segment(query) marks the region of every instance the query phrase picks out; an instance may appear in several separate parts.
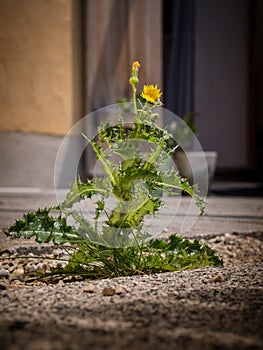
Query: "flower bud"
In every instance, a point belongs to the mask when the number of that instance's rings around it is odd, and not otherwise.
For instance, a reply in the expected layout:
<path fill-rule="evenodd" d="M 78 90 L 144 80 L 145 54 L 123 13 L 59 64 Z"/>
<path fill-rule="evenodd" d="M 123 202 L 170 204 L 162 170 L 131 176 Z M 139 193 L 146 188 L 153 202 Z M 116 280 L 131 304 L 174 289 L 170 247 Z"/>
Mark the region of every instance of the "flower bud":
<path fill-rule="evenodd" d="M 140 82 L 139 81 L 138 77 L 135 76 L 131 76 L 129 80 L 129 83 L 132 85 L 136 85 Z"/>
<path fill-rule="evenodd" d="M 132 71 L 138 70 L 140 67 L 140 63 L 138 61 L 134 61 L 136 62 L 133 62 L 132 67 Z"/>

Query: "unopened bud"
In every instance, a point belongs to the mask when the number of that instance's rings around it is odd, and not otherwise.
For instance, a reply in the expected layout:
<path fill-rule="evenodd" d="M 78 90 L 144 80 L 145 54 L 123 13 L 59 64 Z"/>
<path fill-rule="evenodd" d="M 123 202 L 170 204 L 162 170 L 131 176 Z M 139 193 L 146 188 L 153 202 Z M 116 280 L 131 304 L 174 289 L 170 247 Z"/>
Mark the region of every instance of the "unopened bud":
<path fill-rule="evenodd" d="M 135 76 L 131 76 L 129 80 L 129 83 L 132 85 L 137 85 L 139 83 L 139 79 Z"/>
<path fill-rule="evenodd" d="M 136 62 L 133 62 L 132 67 L 133 72 L 134 70 L 138 70 L 140 67 L 140 63 L 138 61 L 134 61 Z"/>

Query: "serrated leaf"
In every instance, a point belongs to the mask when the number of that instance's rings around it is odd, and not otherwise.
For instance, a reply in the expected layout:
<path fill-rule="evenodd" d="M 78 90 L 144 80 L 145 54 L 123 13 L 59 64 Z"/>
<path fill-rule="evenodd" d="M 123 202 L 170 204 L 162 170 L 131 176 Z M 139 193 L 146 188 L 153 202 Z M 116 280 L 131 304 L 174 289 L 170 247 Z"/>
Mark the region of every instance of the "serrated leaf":
<path fill-rule="evenodd" d="M 158 178 L 155 183 L 156 187 L 161 189 L 164 191 L 170 193 L 168 194 L 173 194 L 173 190 L 179 191 L 178 190 L 188 193 L 195 201 L 200 210 L 200 214 L 201 216 L 204 212 L 205 208 L 205 203 L 203 199 L 198 195 L 198 187 L 196 186 L 191 186 L 187 180 L 188 179 L 181 178 L 181 176 L 179 176 L 178 172 L 174 171 L 171 171 L 167 172 L 163 172 L 158 176 L 161 178 L 161 182 Z"/>
<path fill-rule="evenodd" d="M 63 210 L 64 209 L 70 208 L 76 203 L 77 203 L 86 198 L 90 198 L 94 195 L 99 194 L 105 196 L 103 197 L 107 197 L 110 191 L 111 186 L 108 180 L 104 178 L 97 178 L 92 180 L 88 180 L 87 183 L 83 183 L 80 179 L 81 178 L 77 178 L 74 182 L 72 182 L 70 190 L 65 200 L 60 204 L 60 208 Z"/>
<path fill-rule="evenodd" d="M 153 199 L 148 197 L 139 200 L 133 199 L 129 202 L 120 202 L 118 206 L 113 210 L 107 222 L 108 225 L 112 227 L 130 228 L 137 227 L 143 222 L 144 217 L 148 214 L 155 214 L 158 210 L 161 204 L 162 203 L 160 199 Z"/>
<path fill-rule="evenodd" d="M 92 140 L 90 140 L 90 144 L 92 147 L 95 153 L 97 158 L 101 163 L 106 175 L 108 175 L 111 183 L 114 186 L 116 186 L 117 182 L 117 177 L 116 172 L 113 165 L 109 160 L 106 155 L 103 151 L 101 147 L 100 147 Z"/>
<path fill-rule="evenodd" d="M 28 239 L 35 236 L 36 242 L 41 243 L 47 243 L 52 241 L 56 244 L 63 244 L 67 242 L 74 243 L 78 242 L 80 240 L 80 236 L 72 226 L 67 225 L 66 220 L 60 216 L 56 218 L 50 215 L 51 208 L 47 208 L 43 209 L 39 209 L 33 213 L 24 214 L 23 219 L 17 220 L 13 226 L 11 226 L 6 234 L 14 238 L 18 238 L 22 237 Z"/>

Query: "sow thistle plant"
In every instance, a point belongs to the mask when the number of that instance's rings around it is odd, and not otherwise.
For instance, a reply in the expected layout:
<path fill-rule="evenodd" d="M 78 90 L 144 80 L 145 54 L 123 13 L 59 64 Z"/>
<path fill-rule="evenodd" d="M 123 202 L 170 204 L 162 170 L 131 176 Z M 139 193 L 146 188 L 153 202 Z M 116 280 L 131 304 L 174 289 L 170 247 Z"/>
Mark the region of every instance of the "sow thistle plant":
<path fill-rule="evenodd" d="M 108 122 L 99 124 L 97 136 L 91 140 L 82 134 L 94 151 L 98 162 L 102 165 L 104 176 L 96 176 L 84 182 L 79 177 L 73 182 L 65 199 L 56 207 L 40 209 L 25 215 L 6 231 L 6 234 L 14 238 L 34 238 L 39 243 L 47 243 L 52 241 L 56 245 L 64 247 L 68 254 L 68 260 L 66 266 L 53 268 L 51 274 L 67 274 L 93 278 L 103 278 L 199 268 L 205 266 L 222 266 L 222 261 L 211 248 L 196 239 L 192 241 L 174 234 L 165 239 L 153 239 L 145 224 L 145 219 L 150 216 L 155 217 L 164 205 L 163 197 L 165 194 L 171 196 L 184 192 L 193 197 L 202 215 L 205 206 L 196 186 L 192 186 L 178 174 L 177 170 L 168 166 L 169 160 L 175 151 L 176 146 L 168 131 L 157 126 L 156 121 L 159 116 L 154 110 L 162 105 L 160 98 L 162 94 L 156 85 L 145 85 L 138 98 L 137 86 L 139 82 L 138 76 L 140 65 L 136 60 L 133 64 L 129 82 L 133 90 L 132 112 L 133 119 L 127 128 L 122 117 L 126 109 L 120 104 L 120 115 L 117 125 L 112 125 Z M 80 208 L 86 208 L 86 201 L 93 199 L 94 217 L 91 221 Z M 150 145 L 146 153 L 144 148 L 145 144 Z M 114 156 L 118 161 L 113 161 Z"/>

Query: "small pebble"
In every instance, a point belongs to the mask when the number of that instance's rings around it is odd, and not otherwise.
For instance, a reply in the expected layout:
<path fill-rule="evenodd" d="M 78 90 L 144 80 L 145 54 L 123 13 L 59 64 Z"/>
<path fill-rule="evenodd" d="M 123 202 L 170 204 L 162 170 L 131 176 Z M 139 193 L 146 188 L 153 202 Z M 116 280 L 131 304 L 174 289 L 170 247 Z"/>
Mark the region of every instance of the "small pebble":
<path fill-rule="evenodd" d="M 121 284 L 117 284 L 115 288 L 115 293 L 118 294 L 123 294 L 127 293 L 127 292 L 126 288 L 122 285 Z"/>
<path fill-rule="evenodd" d="M 103 290 L 102 294 L 104 295 L 102 296 L 111 296 L 115 294 L 115 288 L 107 287 L 106 286 Z"/>
<path fill-rule="evenodd" d="M 224 279 L 222 274 L 217 274 L 217 275 L 213 277 L 213 280 L 216 284 L 218 282 L 219 283 L 223 281 Z"/>
<path fill-rule="evenodd" d="M 55 248 L 52 252 L 52 253 L 55 258 L 59 256 L 59 251 L 56 249 Z"/>
<path fill-rule="evenodd" d="M 85 286 L 83 291 L 87 293 L 95 293 L 96 289 L 96 286 L 93 284 L 87 284 L 89 285 Z"/>
<path fill-rule="evenodd" d="M 45 286 L 46 284 L 44 282 L 38 281 L 34 283 L 34 286 Z"/>
<path fill-rule="evenodd" d="M 13 271 L 13 274 L 16 276 L 20 276 L 24 275 L 24 268 L 23 267 L 19 267 Z"/>
<path fill-rule="evenodd" d="M 1 269 L 0 272 L 0 278 L 4 278 L 9 277 L 10 273 L 6 270 L 5 269 Z"/>

